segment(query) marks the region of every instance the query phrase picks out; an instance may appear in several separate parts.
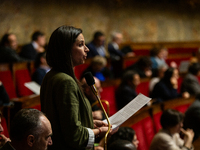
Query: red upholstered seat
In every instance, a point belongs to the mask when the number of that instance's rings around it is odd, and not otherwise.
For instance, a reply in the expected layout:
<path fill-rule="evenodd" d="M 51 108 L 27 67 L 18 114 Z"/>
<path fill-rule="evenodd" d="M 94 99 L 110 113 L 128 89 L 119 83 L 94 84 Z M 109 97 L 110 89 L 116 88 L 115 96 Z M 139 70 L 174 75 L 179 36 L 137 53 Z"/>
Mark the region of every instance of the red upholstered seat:
<path fill-rule="evenodd" d="M 139 145 L 138 150 L 148 150 L 150 146 L 152 140 L 155 134 L 154 125 L 152 120 L 150 116 L 148 117 L 147 117 L 133 125 L 132 127 L 135 131 L 138 139 L 139 141 Z"/>
<path fill-rule="evenodd" d="M 136 90 L 138 94 L 141 93 L 146 96 L 149 96 L 149 81 L 144 81 L 146 82 L 142 82 L 137 86 Z"/>
<path fill-rule="evenodd" d="M 41 105 L 39 104 L 40 105 L 36 105 L 30 108 L 36 109 L 41 111 Z"/>
<path fill-rule="evenodd" d="M 11 71 L 2 71 L 4 72 L 0 72 L 0 82 L 1 80 L 3 84 L 10 99 L 15 98 L 17 97 L 16 90 L 14 86 L 13 79 L 11 73 Z"/>
<path fill-rule="evenodd" d="M 3 117 L 1 119 L 1 124 L 4 130 L 3 130 L 2 134 L 6 136 L 7 137 L 9 137 L 9 135 L 7 127 L 6 119 Z"/>
<path fill-rule="evenodd" d="M 134 52 L 136 56 L 149 56 L 150 54 L 150 50 L 148 49 L 135 49 Z"/>
<path fill-rule="evenodd" d="M 103 90 L 101 94 L 101 99 L 103 100 L 107 100 L 109 102 L 110 108 L 110 116 L 111 116 L 117 112 L 116 102 L 115 97 L 115 88 L 116 90 L 115 86 L 109 86 L 107 87 L 103 87 Z"/>
<path fill-rule="evenodd" d="M 148 150 L 148 146 L 146 142 L 145 137 L 143 130 L 142 123 L 141 121 L 138 122 L 131 127 L 135 130 L 137 136 L 138 142 L 139 140 L 138 150 Z"/>
<path fill-rule="evenodd" d="M 15 75 L 16 84 L 17 92 L 18 96 L 25 96 L 33 94 L 33 92 L 28 89 L 28 88 L 24 86 L 24 83 L 32 81 L 31 80 L 31 79 L 28 69 L 24 69 L 22 70 L 16 70 Z"/>
<path fill-rule="evenodd" d="M 185 113 L 185 112 L 188 108 L 190 105 L 191 104 L 187 104 L 179 106 L 178 106 L 173 109 L 175 109 L 183 113 Z"/>
<path fill-rule="evenodd" d="M 161 119 L 162 112 L 159 112 L 153 115 L 153 120 L 156 132 L 158 132 L 162 127 L 160 123 L 160 117 Z"/>
<path fill-rule="evenodd" d="M 194 48 L 168 48 L 168 50 L 169 54 L 173 54 L 186 53 L 194 53 L 198 51 L 198 47 Z"/>
<path fill-rule="evenodd" d="M 82 74 L 87 67 L 89 67 L 89 64 L 84 64 L 76 66 L 74 70 L 75 74 L 75 76 L 78 77 L 76 78 L 80 80 Z"/>

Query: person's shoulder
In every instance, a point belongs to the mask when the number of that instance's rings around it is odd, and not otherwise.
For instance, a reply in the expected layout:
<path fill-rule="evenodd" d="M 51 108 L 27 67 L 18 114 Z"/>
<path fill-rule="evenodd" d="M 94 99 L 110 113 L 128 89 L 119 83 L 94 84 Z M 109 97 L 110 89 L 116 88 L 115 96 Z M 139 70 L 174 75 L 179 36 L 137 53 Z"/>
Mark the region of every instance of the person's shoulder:
<path fill-rule="evenodd" d="M 35 48 L 33 47 L 32 43 L 29 43 L 25 45 L 22 47 L 22 50 L 33 49 Z"/>
<path fill-rule="evenodd" d="M 54 79 L 53 80 L 65 82 L 66 81 L 75 83 L 74 79 L 69 75 L 63 72 L 60 72 L 52 69 L 47 73 L 47 77 Z"/>
<path fill-rule="evenodd" d="M 160 130 L 154 137 L 154 139 L 158 140 L 159 141 L 170 141 L 172 139 L 170 135 L 166 132 L 164 130 Z"/>

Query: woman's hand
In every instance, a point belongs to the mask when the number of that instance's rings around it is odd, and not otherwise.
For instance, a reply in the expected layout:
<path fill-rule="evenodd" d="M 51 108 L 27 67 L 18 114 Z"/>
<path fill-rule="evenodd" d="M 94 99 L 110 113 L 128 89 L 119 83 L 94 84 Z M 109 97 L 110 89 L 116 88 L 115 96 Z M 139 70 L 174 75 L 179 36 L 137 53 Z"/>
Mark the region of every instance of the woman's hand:
<path fill-rule="evenodd" d="M 184 135 L 184 146 L 188 148 L 191 148 L 192 146 L 192 142 L 194 137 L 194 133 L 192 129 L 189 129 L 185 130 L 182 128 L 181 127 L 181 131 Z"/>
<path fill-rule="evenodd" d="M 100 120 L 93 120 L 94 126 L 94 128 L 103 127 L 108 127 L 108 124 Z"/>
<path fill-rule="evenodd" d="M 2 146 L 9 141 L 10 142 L 12 141 L 4 135 L 2 134 L 0 134 L 0 146 Z"/>

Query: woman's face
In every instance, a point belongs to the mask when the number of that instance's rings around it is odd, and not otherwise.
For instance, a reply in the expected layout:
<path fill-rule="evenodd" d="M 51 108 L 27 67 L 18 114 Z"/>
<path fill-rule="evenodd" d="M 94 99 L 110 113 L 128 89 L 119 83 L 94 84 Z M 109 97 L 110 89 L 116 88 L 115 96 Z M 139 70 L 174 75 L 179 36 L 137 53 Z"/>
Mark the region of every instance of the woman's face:
<path fill-rule="evenodd" d="M 133 84 L 135 87 L 139 85 L 140 83 L 140 76 L 137 74 L 136 73 L 133 77 Z"/>
<path fill-rule="evenodd" d="M 179 78 L 179 74 L 178 69 L 174 69 L 174 71 L 172 77 L 176 78 L 177 80 Z"/>
<path fill-rule="evenodd" d="M 84 63 L 87 57 L 87 54 L 89 51 L 90 50 L 86 47 L 84 38 L 83 34 L 79 34 L 79 35 L 73 45 L 72 50 L 72 58 L 73 66 L 76 66 Z"/>

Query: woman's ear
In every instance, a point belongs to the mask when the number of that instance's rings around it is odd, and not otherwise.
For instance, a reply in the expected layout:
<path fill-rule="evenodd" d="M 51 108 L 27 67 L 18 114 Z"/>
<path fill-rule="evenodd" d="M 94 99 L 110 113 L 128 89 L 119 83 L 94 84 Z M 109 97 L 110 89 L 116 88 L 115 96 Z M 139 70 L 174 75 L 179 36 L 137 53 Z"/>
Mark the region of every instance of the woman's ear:
<path fill-rule="evenodd" d="M 35 137 L 32 135 L 28 135 L 27 140 L 27 144 L 31 147 L 33 147 L 33 145 L 35 141 Z"/>

